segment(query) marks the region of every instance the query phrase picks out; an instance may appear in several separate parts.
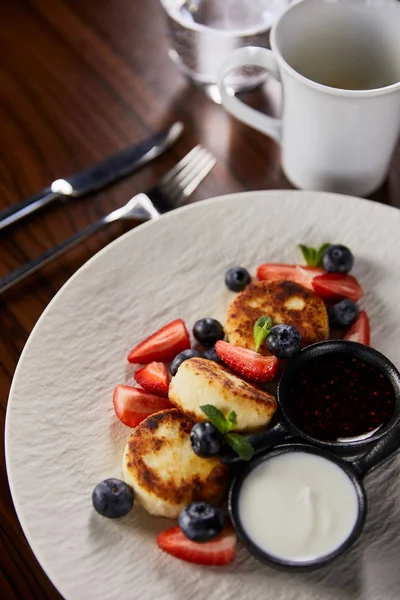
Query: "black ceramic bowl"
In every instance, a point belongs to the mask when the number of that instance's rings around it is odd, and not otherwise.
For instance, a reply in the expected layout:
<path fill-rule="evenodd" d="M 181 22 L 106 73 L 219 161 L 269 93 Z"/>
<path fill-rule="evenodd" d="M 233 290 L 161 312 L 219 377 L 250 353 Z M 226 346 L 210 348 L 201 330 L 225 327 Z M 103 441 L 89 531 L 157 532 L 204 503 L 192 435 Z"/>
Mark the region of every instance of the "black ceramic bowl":
<path fill-rule="evenodd" d="M 364 490 L 354 470 L 343 460 L 330 454 L 324 450 L 305 444 L 294 444 L 283 445 L 258 456 L 234 478 L 230 488 L 229 497 L 229 510 L 232 523 L 239 537 L 248 550 L 259 560 L 276 567 L 286 570 L 304 571 L 324 566 L 350 548 L 360 535 L 364 525 L 366 513 L 366 498 Z M 358 501 L 358 514 L 353 530 L 343 544 L 328 554 L 313 560 L 298 562 L 277 557 L 261 548 L 248 534 L 242 523 L 239 507 L 239 497 L 242 486 L 249 474 L 261 464 L 279 455 L 293 452 L 304 452 L 318 455 L 332 461 L 345 470 L 355 487 Z"/>
<path fill-rule="evenodd" d="M 256 453 L 264 451 L 274 446 L 290 441 L 306 442 L 318 446 L 342 456 L 349 456 L 358 454 L 367 449 L 392 430 L 400 418 L 400 373 L 387 357 L 373 348 L 352 341 L 328 341 L 311 345 L 303 349 L 298 355 L 287 362 L 277 389 L 278 410 L 273 426 L 259 433 L 247 435 Z M 292 417 L 293 401 L 291 388 L 299 373 L 311 362 L 320 357 L 330 355 L 339 355 L 345 357 L 357 358 L 374 367 L 383 374 L 393 391 L 394 401 L 394 409 L 389 420 L 375 431 L 369 434 L 355 438 L 330 440 L 319 439 L 313 436 L 299 428 Z M 221 457 L 224 462 L 231 463 L 239 462 L 241 460 L 232 452 L 228 451 Z"/>
<path fill-rule="evenodd" d="M 400 424 L 397 424 L 367 452 L 355 461 L 350 463 L 326 450 L 307 444 L 285 444 L 259 456 L 242 468 L 232 481 L 228 498 L 230 516 L 234 527 L 238 535 L 246 547 L 256 558 L 273 566 L 287 570 L 300 571 L 318 568 L 327 564 L 350 549 L 362 532 L 367 513 L 367 502 L 362 480 L 367 473 L 399 449 L 400 445 Z M 329 553 L 311 560 L 303 561 L 284 560 L 269 553 L 260 547 L 248 534 L 241 520 L 239 502 L 242 486 L 249 474 L 262 463 L 270 460 L 279 455 L 293 452 L 304 452 L 316 455 L 326 459 L 336 464 L 347 474 L 354 486 L 357 498 L 358 506 L 357 519 L 349 535 L 342 544 Z M 262 519 L 276 518 L 276 515 L 263 514 L 260 523 L 262 529 Z"/>
<path fill-rule="evenodd" d="M 345 341 L 329 341 L 315 344 L 307 347 L 300 352 L 298 356 L 288 362 L 278 386 L 277 393 L 277 398 L 284 420 L 288 425 L 292 433 L 313 444 L 318 445 L 338 454 L 355 454 L 365 449 L 388 433 L 400 419 L 400 373 L 387 357 L 373 348 L 355 342 Z M 368 436 L 359 436 L 358 439 L 338 440 L 332 441 L 319 439 L 298 428 L 293 421 L 291 405 L 291 390 L 292 384 L 296 377 L 309 362 L 326 355 L 339 355 L 345 357 L 357 358 L 365 363 L 374 367 L 384 375 L 393 390 L 395 401 L 393 412 L 387 423 Z"/>

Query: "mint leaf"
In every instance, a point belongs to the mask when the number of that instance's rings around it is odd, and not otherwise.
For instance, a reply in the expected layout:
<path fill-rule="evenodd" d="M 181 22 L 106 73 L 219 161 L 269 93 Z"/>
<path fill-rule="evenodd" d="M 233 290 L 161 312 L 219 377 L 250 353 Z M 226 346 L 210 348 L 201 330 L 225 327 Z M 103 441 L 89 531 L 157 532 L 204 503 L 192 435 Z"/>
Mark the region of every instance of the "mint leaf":
<path fill-rule="evenodd" d="M 322 266 L 322 258 L 325 251 L 331 244 L 327 243 L 323 244 L 317 251 L 317 266 Z"/>
<path fill-rule="evenodd" d="M 228 432 L 235 428 L 237 424 L 237 422 L 236 413 L 233 411 L 231 411 L 226 419 L 225 425 L 226 429 L 226 432 Z"/>
<path fill-rule="evenodd" d="M 305 261 L 308 266 L 313 267 L 317 267 L 321 266 L 322 257 L 326 249 L 330 244 L 326 243 L 317 248 L 311 247 L 304 245 L 300 244 L 299 247 L 301 250 Z"/>
<path fill-rule="evenodd" d="M 227 423 L 225 418 L 221 411 L 213 405 L 206 405 L 200 406 L 200 408 L 214 426 L 221 434 L 225 434 L 227 430 Z M 236 420 L 236 414 L 235 417 Z"/>
<path fill-rule="evenodd" d="M 258 352 L 261 346 L 264 342 L 268 336 L 272 327 L 272 320 L 270 316 L 265 316 L 258 319 L 255 324 L 253 331 L 254 339 L 256 346 L 256 352 Z"/>
<path fill-rule="evenodd" d="M 317 252 L 316 251 L 313 247 L 309 247 L 305 245 L 300 244 L 299 246 L 302 252 L 305 261 L 308 267 L 309 266 L 317 266 L 315 262 L 316 260 L 316 256 Z"/>
<path fill-rule="evenodd" d="M 251 444 L 246 437 L 240 434 L 234 433 L 227 433 L 225 436 L 225 440 L 228 445 L 235 451 L 242 460 L 249 461 L 253 456 L 254 450 Z"/>
<path fill-rule="evenodd" d="M 232 429 L 234 429 L 237 424 L 237 419 L 235 411 L 231 410 L 227 418 L 225 418 L 221 411 L 212 405 L 202 405 L 200 408 L 220 433 L 223 434 L 226 442 L 238 455 L 241 459 L 247 461 L 251 459 L 254 453 L 253 447 L 246 437 L 240 434 L 234 433 L 230 433 Z"/>

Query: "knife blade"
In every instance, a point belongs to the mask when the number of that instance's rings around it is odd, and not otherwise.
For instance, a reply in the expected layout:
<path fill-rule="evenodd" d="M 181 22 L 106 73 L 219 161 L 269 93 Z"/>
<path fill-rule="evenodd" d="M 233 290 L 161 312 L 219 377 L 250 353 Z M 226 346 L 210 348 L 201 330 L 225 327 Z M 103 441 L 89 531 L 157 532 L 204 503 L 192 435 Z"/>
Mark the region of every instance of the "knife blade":
<path fill-rule="evenodd" d="M 167 130 L 140 142 L 113 155 L 108 158 L 64 179 L 57 179 L 49 186 L 34 195 L 0 211 L 0 231 L 17 222 L 36 211 L 56 200 L 80 197 L 99 190 L 132 173 L 159 156 L 177 140 L 183 131 L 183 122 L 176 122 Z"/>

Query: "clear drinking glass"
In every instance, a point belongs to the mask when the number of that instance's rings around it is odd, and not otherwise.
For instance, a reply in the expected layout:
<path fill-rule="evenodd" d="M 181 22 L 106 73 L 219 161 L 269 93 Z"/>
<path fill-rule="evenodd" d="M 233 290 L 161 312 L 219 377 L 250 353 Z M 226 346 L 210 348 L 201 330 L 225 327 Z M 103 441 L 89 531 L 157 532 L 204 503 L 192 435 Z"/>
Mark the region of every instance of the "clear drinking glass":
<path fill-rule="evenodd" d="M 182 73 L 204 89 L 213 100 L 219 101 L 219 93 L 216 84 L 218 68 L 225 56 L 235 49 L 244 46 L 269 47 L 269 31 L 272 25 L 287 6 L 291 0 L 160 0 L 166 12 L 168 21 L 169 55 Z M 234 92 L 245 91 L 256 87 L 264 82 L 266 75 L 265 71 L 256 67 L 246 67 L 232 73 L 227 82 Z"/>

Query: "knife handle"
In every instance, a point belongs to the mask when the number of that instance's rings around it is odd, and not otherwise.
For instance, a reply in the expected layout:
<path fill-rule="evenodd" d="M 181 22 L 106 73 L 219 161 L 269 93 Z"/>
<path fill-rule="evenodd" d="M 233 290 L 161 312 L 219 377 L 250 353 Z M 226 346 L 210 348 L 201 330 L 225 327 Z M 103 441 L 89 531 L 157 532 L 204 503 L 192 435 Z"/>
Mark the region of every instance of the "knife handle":
<path fill-rule="evenodd" d="M 107 222 L 107 217 L 103 218 L 87 227 L 54 247 L 46 251 L 38 257 L 34 259 L 0 279 L 0 295 L 4 292 L 23 280 L 30 275 L 34 273 L 50 262 L 54 259 L 64 254 L 70 249 L 103 227 Z"/>
<path fill-rule="evenodd" d="M 0 211 L 0 231 L 24 218 L 28 215 L 34 212 L 40 208 L 50 203 L 59 197 L 59 193 L 53 193 L 50 187 L 48 187 L 30 197 L 8 207 Z"/>

